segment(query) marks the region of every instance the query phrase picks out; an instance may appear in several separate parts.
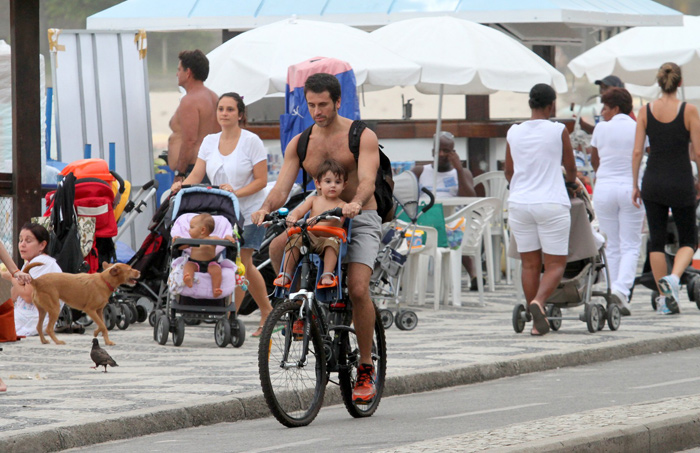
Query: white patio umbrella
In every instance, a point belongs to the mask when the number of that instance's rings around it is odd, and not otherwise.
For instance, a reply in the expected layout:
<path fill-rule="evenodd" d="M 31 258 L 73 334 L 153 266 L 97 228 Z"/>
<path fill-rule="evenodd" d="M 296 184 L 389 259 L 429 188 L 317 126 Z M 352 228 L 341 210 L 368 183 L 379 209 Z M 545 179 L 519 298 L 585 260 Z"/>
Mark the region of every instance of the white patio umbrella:
<path fill-rule="evenodd" d="M 210 63 L 210 73 L 205 85 L 219 94 L 229 91 L 235 91 L 244 96 L 247 104 L 254 102 L 269 94 L 285 92 L 288 66 L 319 56 L 336 58 L 348 62 L 353 68 L 358 86 L 362 85 L 367 89 L 389 88 L 399 85 L 414 85 L 418 80 L 421 67 L 376 43 L 366 32 L 338 23 L 291 19 L 287 19 L 247 31 L 222 44 L 207 55 Z"/>
<path fill-rule="evenodd" d="M 697 87 L 685 90 L 686 97 L 700 95 L 700 53 L 700 17 L 684 16 L 684 26 L 635 27 L 620 33 L 575 58 L 567 65 L 576 77 L 586 76 L 591 83 L 612 74 L 616 75 L 625 83 L 627 88 L 632 94 L 648 97 L 655 97 L 660 92 L 654 88 L 656 75 L 659 68 L 664 62 L 673 62 L 682 67 L 683 83 L 684 88 Z"/>
<path fill-rule="evenodd" d="M 453 17 L 426 17 L 396 22 L 377 29 L 370 34 L 376 41 L 421 66 L 420 82 L 415 86 L 419 92 L 440 95 L 435 142 L 434 147 L 438 149 L 442 112 L 442 95 L 447 94 L 480 95 L 503 91 L 528 92 L 537 83 L 550 84 L 558 93 L 568 90 L 564 76 L 525 46 L 501 32 L 486 26 Z M 436 152 L 434 165 L 437 169 L 438 156 Z M 436 187 L 437 171 L 432 185 Z"/>

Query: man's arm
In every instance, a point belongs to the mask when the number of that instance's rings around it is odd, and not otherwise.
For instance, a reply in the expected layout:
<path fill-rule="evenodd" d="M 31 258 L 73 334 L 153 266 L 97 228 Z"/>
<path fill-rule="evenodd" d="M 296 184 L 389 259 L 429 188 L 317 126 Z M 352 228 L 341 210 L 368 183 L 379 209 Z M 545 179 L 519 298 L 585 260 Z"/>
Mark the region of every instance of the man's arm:
<path fill-rule="evenodd" d="M 471 171 L 464 167 L 456 151 L 453 150 L 449 156 L 450 161 L 454 169 L 456 169 L 458 177 L 458 197 L 475 197 L 476 193 L 474 188 L 473 177 Z"/>
<path fill-rule="evenodd" d="M 297 146 L 300 133 L 290 141 L 286 148 L 283 163 L 277 181 L 263 203 L 260 209 L 252 214 L 251 219 L 255 224 L 260 225 L 263 221 L 265 215 L 281 207 L 285 203 L 298 174 L 300 167 L 297 151 Z"/>
<path fill-rule="evenodd" d="M 345 205 L 343 209 L 343 215 L 347 217 L 352 218 L 360 212 L 362 208 L 374 194 L 375 188 L 375 182 L 379 165 L 379 155 L 378 140 L 375 133 L 369 129 L 365 127 L 360 140 L 360 149 L 357 163 L 358 183 L 357 191 L 351 202 Z"/>
<path fill-rule="evenodd" d="M 423 171 L 423 166 L 421 165 L 417 166 L 414 166 L 414 167 L 410 169 L 416 176 L 417 179 L 420 179 L 420 177 Z"/>
<path fill-rule="evenodd" d="M 575 159 L 571 142 L 569 136 L 568 132 L 565 127 L 562 133 L 562 162 L 564 166 L 566 174 L 565 180 L 572 183 L 576 181 L 577 175 L 577 169 Z"/>
<path fill-rule="evenodd" d="M 197 152 L 196 146 L 198 141 L 199 121 L 199 113 L 195 102 L 186 94 L 182 99 L 178 108 L 178 116 L 181 136 L 182 140 L 176 169 L 184 173 L 189 165 L 194 162 Z"/>

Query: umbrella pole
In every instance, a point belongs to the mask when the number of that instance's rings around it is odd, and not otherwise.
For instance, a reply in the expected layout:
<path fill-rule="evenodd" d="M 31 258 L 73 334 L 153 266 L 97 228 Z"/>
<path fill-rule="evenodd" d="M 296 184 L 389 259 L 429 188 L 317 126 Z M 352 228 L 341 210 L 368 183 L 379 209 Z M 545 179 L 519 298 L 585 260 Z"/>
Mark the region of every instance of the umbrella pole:
<path fill-rule="evenodd" d="M 443 99 L 444 85 L 440 83 L 439 90 L 439 94 L 438 113 L 437 118 L 436 129 L 433 146 L 434 152 L 433 180 L 433 184 L 432 186 L 434 195 L 437 199 L 437 177 L 439 154 L 439 146 L 441 129 L 442 115 L 442 105 Z"/>

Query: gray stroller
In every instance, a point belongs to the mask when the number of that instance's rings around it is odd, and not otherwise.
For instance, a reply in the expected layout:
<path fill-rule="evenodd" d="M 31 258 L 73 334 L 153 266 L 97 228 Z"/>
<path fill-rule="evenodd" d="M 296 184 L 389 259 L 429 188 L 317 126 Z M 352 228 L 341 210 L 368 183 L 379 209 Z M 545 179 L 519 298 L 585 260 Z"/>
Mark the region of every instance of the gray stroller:
<path fill-rule="evenodd" d="M 394 178 L 393 196 L 397 207 L 396 217 L 403 211 L 411 221 L 407 223 L 401 221 L 396 218 L 382 227 L 382 240 L 370 282 L 370 296 L 381 307 L 379 311 L 384 329 L 388 328 L 395 323 L 400 330 L 412 330 L 416 327 L 418 320 L 416 313 L 410 310 L 405 310 L 400 307 L 399 296 L 401 281 L 406 261 L 414 247 L 407 245 L 407 239 L 413 241 L 415 237 L 414 232 L 421 228 L 416 223 L 419 217 L 434 205 L 434 195 L 426 188 L 419 189 L 419 185 L 415 174 L 410 171 L 405 171 Z M 422 190 L 429 198 L 429 203 L 419 209 L 419 199 Z M 386 308 L 388 301 L 394 301 L 396 305 L 395 315 L 390 309 Z"/>
<path fill-rule="evenodd" d="M 586 323 L 589 332 L 593 333 L 603 329 L 606 323 L 613 332 L 619 328 L 621 320 L 618 297 L 611 293 L 610 279 L 605 257 L 604 244 L 597 243 L 590 224 L 591 219 L 582 199 L 574 197 L 571 201 L 571 228 L 566 269 L 561 282 L 547 301 L 546 314 L 552 331 L 558 331 L 564 319 L 582 321 Z M 515 332 L 520 333 L 524 330 L 526 323 L 533 320 L 524 303 L 517 303 L 513 309 L 512 322 Z M 562 315 L 562 308 L 572 308 L 585 305 L 584 312 L 576 316 L 566 317 Z M 513 235 L 511 235 L 511 257 L 519 258 Z M 593 298 L 601 298 L 606 302 L 605 306 L 595 301 Z"/>

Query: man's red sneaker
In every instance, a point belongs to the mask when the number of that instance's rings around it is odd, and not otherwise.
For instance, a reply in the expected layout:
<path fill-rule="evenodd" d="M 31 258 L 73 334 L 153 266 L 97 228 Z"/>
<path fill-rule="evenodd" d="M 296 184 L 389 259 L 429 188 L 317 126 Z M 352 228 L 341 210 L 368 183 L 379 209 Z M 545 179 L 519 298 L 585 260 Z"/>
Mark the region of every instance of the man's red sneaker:
<path fill-rule="evenodd" d="M 371 365 L 365 364 L 362 364 L 358 367 L 356 384 L 355 385 L 352 396 L 354 402 L 360 404 L 370 404 L 376 396 L 375 377 L 374 367 Z"/>

